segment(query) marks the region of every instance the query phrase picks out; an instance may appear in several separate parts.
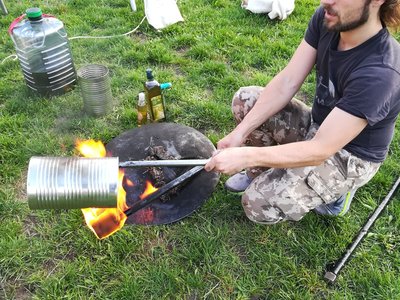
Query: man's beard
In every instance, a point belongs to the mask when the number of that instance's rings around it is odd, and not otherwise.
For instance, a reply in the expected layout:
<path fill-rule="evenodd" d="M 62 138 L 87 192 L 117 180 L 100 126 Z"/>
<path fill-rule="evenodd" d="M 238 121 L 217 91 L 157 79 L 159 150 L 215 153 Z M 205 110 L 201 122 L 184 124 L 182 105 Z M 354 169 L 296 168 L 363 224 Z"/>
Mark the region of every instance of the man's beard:
<path fill-rule="evenodd" d="M 369 5 L 371 1 L 372 0 L 367 0 L 363 7 L 361 15 L 358 20 L 351 21 L 346 23 L 339 22 L 334 25 L 330 27 L 328 27 L 328 23 L 324 18 L 324 25 L 328 30 L 329 31 L 338 32 L 342 32 L 349 31 L 355 29 L 364 24 L 367 22 L 370 14 L 369 11 Z M 329 10 L 329 7 L 325 7 L 325 9 Z"/>

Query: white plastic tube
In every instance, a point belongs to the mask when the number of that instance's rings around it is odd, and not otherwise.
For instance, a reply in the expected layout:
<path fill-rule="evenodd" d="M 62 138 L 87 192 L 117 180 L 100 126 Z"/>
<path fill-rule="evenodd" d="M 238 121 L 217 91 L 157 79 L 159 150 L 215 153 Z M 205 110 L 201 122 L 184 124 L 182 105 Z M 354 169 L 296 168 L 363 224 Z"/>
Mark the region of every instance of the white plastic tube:
<path fill-rule="evenodd" d="M 130 4 L 133 11 L 136 12 L 137 8 L 136 5 L 135 0 L 130 0 Z"/>

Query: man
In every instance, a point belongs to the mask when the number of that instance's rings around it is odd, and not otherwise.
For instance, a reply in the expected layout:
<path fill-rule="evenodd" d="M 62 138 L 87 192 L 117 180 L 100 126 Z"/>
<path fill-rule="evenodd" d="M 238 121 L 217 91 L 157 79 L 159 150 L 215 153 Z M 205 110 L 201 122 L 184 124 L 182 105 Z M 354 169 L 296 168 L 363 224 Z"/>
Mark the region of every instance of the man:
<path fill-rule="evenodd" d="M 376 173 L 386 156 L 393 136 L 395 123 L 400 110 L 400 45 L 389 33 L 387 27 L 398 28 L 400 24 L 400 5 L 398 0 L 323 0 L 310 21 L 305 36 L 287 66 L 269 82 L 265 88 L 257 87 L 241 88 L 233 98 L 233 112 L 238 125 L 234 130 L 218 142 L 217 151 L 205 167 L 207 171 L 214 171 L 232 175 L 225 184 L 227 189 L 237 192 L 243 191 L 242 204 L 247 216 L 254 222 L 272 224 L 286 220 L 299 221 L 310 209 L 325 215 L 341 215 L 346 213 L 356 189 L 367 183 Z M 293 98 L 315 64 L 317 75 L 316 92 L 312 109 Z M 246 142 L 248 146 L 241 146 Z"/>

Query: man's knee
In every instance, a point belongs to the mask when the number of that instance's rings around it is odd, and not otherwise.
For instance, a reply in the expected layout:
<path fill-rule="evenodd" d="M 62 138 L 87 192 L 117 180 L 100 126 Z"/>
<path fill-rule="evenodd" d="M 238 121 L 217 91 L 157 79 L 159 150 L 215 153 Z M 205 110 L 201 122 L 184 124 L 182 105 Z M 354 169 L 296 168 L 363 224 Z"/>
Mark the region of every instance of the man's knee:
<path fill-rule="evenodd" d="M 306 195 L 295 197 L 290 196 L 290 193 L 287 193 L 287 190 L 282 190 L 282 192 L 277 194 L 273 193 L 263 193 L 246 190 L 242 197 L 242 205 L 247 217 L 254 222 L 264 224 L 275 224 L 279 222 L 287 220 L 292 221 L 300 221 L 311 209 L 303 202 L 303 197 L 307 197 Z M 318 204 L 322 201 L 320 200 Z"/>
<path fill-rule="evenodd" d="M 241 87 L 234 95 L 232 102 L 232 111 L 236 121 L 240 122 L 244 117 L 251 109 L 254 105 L 259 97 L 263 88 L 256 86 L 249 86 L 247 87 Z"/>
<path fill-rule="evenodd" d="M 271 225 L 278 223 L 285 220 L 284 216 L 282 212 L 279 208 L 274 206 L 267 203 L 260 205 L 258 201 L 249 199 L 248 195 L 245 192 L 242 197 L 242 205 L 245 213 L 248 218 L 252 221 L 256 223 Z"/>

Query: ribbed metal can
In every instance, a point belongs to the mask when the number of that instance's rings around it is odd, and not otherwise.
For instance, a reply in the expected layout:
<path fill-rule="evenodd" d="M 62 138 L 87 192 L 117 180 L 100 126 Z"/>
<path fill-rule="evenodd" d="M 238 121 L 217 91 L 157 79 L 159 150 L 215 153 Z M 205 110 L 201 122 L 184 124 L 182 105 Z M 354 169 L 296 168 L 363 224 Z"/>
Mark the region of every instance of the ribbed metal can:
<path fill-rule="evenodd" d="M 70 209 L 94 207 L 117 207 L 119 162 L 118 157 L 93 158 L 71 157 L 32 157 L 29 163 L 27 179 L 27 190 L 28 204 L 31 209 Z"/>
<path fill-rule="evenodd" d="M 97 64 L 91 64 L 80 68 L 78 71 L 78 79 L 84 104 L 84 109 L 87 114 L 94 116 L 101 116 L 106 114 L 111 111 L 112 107 L 112 98 L 111 85 L 108 68 L 106 66 Z"/>

